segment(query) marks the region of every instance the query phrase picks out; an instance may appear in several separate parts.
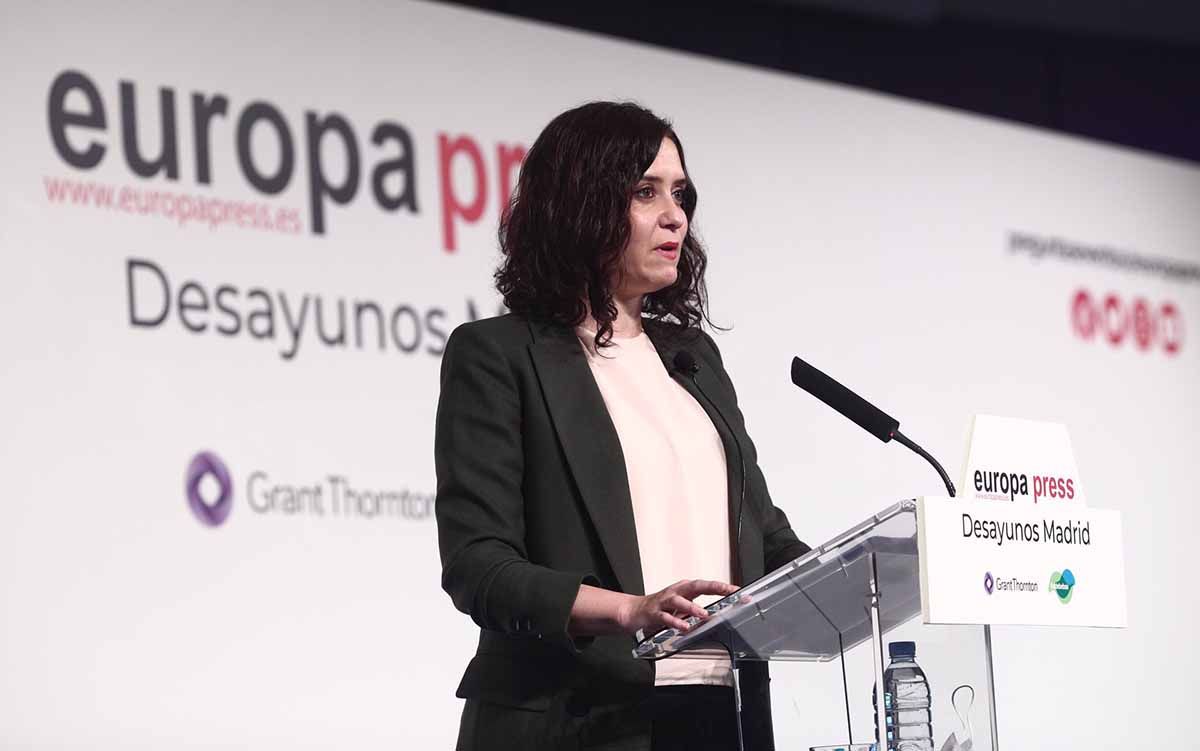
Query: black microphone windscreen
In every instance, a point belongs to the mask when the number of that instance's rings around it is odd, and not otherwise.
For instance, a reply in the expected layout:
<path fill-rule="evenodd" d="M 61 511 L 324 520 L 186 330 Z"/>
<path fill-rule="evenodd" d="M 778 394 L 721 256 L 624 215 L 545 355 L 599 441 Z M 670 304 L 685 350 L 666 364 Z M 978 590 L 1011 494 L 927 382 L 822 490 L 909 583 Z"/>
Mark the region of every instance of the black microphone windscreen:
<path fill-rule="evenodd" d="M 673 362 L 674 367 L 678 370 L 690 374 L 694 374 L 698 372 L 700 368 L 693 355 L 687 350 L 680 350 L 674 355 Z"/>
<path fill-rule="evenodd" d="M 811 394 L 884 442 L 890 441 L 893 433 L 899 426 L 898 421 L 888 415 L 827 375 L 795 356 L 792 362 L 791 375 L 793 383 Z"/>

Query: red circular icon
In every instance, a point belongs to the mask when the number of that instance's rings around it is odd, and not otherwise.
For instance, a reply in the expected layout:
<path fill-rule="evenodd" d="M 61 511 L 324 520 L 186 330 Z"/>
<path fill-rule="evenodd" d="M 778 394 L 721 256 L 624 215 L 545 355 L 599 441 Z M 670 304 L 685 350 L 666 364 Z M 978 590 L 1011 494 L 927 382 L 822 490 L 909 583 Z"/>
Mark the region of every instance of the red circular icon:
<path fill-rule="evenodd" d="M 1115 294 L 1110 293 L 1105 299 L 1103 309 L 1106 335 L 1109 342 L 1115 345 L 1120 344 L 1124 338 L 1127 326 L 1127 318 L 1120 301 Z"/>
<path fill-rule="evenodd" d="M 1086 340 L 1090 340 L 1094 334 L 1096 322 L 1096 317 L 1089 293 L 1081 288 L 1075 295 L 1072 305 L 1072 323 L 1077 335 Z"/>
<path fill-rule="evenodd" d="M 1139 298 L 1134 301 L 1132 319 L 1133 337 L 1138 349 L 1144 351 L 1148 350 L 1153 342 L 1157 328 L 1155 319 L 1146 300 Z"/>
<path fill-rule="evenodd" d="M 1172 302 L 1167 302 L 1160 307 L 1159 317 L 1163 330 L 1163 342 L 1164 350 L 1170 355 L 1176 354 L 1181 348 L 1183 337 L 1183 322 L 1176 306 Z"/>

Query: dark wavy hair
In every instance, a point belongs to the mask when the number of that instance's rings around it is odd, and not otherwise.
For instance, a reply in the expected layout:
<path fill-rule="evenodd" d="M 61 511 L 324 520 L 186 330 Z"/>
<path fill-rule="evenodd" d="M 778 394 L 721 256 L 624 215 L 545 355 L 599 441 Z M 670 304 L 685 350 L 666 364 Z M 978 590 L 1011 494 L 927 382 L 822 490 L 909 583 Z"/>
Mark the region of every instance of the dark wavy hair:
<path fill-rule="evenodd" d="M 630 236 L 629 210 L 634 188 L 655 159 L 665 136 L 675 143 L 686 175 L 683 147 L 671 124 L 643 107 L 627 102 L 592 102 L 559 114 L 544 128 L 525 157 L 514 194 L 499 223 L 499 245 L 504 258 L 493 277 L 508 309 L 527 318 L 573 326 L 582 324 L 589 311 L 597 324 L 596 347 L 609 344 L 617 311 L 613 298 L 613 285 L 621 271 L 621 256 Z M 670 333 L 680 333 L 708 322 L 705 281 L 706 253 L 691 225 L 697 202 L 696 187 L 689 177 L 682 205 L 690 224 L 681 248 L 676 282 L 644 297 L 643 315 L 669 324 Z"/>

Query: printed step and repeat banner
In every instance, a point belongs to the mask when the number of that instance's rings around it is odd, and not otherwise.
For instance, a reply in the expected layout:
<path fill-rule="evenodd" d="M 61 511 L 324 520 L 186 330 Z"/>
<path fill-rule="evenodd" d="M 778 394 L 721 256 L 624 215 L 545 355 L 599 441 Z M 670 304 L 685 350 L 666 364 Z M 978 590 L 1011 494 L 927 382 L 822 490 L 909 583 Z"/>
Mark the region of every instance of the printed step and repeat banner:
<path fill-rule="evenodd" d="M 937 477 L 907 452 L 878 443 L 790 385 L 787 365 L 796 353 L 878 403 L 955 472 L 972 415 L 983 411 L 1067 424 L 1092 507 L 1122 512 L 1128 587 L 1128 629 L 996 629 L 998 704 L 1010 747 L 1184 746 L 1191 733 L 1173 710 L 1200 665 L 1189 640 L 1198 614 L 1188 566 L 1197 522 L 1194 469 L 1200 419 L 1200 168 L 840 87 L 470 11 L 417 3 L 169 4 L 44 2 L 0 9 L 4 128 L 0 144 L 0 329 L 4 344 L 0 452 L 6 483 L 0 527 L 0 746 L 25 749 L 304 748 L 451 748 L 462 702 L 452 697 L 477 631 L 440 590 L 433 505 L 432 433 L 441 353 L 454 326 L 501 310 L 491 286 L 497 221 L 527 148 L 550 117 L 587 99 L 635 99 L 676 122 L 700 197 L 695 226 L 711 250 L 710 288 L 717 335 L 776 501 L 806 540 L 819 541 L 898 499 L 938 492 Z M 816 674 L 835 665 L 774 669 L 775 724 L 782 744 L 795 748 L 842 737 L 842 713 L 811 711 L 830 700 Z M 854 723 L 868 734 L 870 681 L 862 679 Z M 939 712 L 950 688 L 930 671 Z"/>

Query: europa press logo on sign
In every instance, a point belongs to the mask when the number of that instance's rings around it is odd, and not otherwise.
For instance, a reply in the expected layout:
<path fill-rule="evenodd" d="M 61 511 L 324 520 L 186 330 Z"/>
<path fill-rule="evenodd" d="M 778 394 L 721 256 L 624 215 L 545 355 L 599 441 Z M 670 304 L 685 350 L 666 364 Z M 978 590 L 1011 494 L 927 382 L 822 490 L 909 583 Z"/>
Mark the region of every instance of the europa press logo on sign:
<path fill-rule="evenodd" d="M 1076 582 L 1075 576 L 1070 569 L 1065 569 L 1061 572 L 1057 571 L 1053 572 L 1050 579 L 1049 588 L 1051 592 L 1057 595 L 1059 602 L 1066 604 L 1070 602 Z"/>
<path fill-rule="evenodd" d="M 233 488 L 230 473 L 222 460 L 212 452 L 202 451 L 194 456 L 187 469 L 185 483 L 185 493 L 189 507 L 198 520 L 207 526 L 215 527 L 221 525 L 228 517 L 232 508 Z M 206 477 L 213 477 L 217 486 L 217 497 L 210 501 L 204 497 L 201 486 Z"/>

